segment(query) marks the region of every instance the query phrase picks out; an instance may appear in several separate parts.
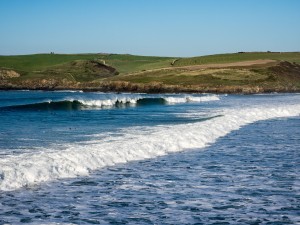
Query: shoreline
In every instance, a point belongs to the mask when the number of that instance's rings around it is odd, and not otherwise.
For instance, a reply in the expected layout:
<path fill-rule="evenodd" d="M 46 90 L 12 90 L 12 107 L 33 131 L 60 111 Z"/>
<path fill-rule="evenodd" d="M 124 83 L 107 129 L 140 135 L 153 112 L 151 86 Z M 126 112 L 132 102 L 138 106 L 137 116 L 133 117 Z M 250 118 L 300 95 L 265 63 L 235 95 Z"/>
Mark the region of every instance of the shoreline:
<path fill-rule="evenodd" d="M 89 92 L 118 92 L 141 93 L 203 93 L 226 94 L 238 94 L 281 93 L 291 93 L 300 92 L 300 57 L 300 53 L 284 53 L 279 55 L 274 53 L 246 53 L 242 54 L 215 55 L 202 57 L 178 59 L 175 63 L 168 58 L 149 58 L 142 56 L 114 55 L 97 55 L 90 59 L 91 56 L 79 55 L 70 57 L 55 55 L 21 56 L 17 58 L 2 58 L 2 67 L 0 59 L 0 90 L 33 90 L 54 91 L 69 90 Z M 49 57 L 58 61 L 52 65 Z M 10 66 L 5 62 L 10 59 Z"/>
<path fill-rule="evenodd" d="M 238 94 L 243 95 L 247 94 L 251 95 L 256 94 L 269 94 L 280 93 L 285 94 L 300 93 L 300 89 L 286 90 L 288 89 L 269 89 L 259 88 L 259 90 L 256 88 L 249 88 L 243 89 L 243 87 L 232 88 L 228 89 L 213 89 L 197 90 L 189 89 L 191 90 L 183 89 L 181 90 L 176 88 L 174 91 L 162 88 L 159 90 L 154 90 L 146 91 L 138 90 L 116 89 L 99 88 L 72 88 L 68 87 L 50 88 L 38 88 L 16 87 L 13 88 L 9 87 L 0 87 L 0 91 L 37 91 L 54 92 L 59 91 L 64 92 L 87 92 L 85 93 L 91 92 L 114 93 L 132 93 L 155 94 Z"/>

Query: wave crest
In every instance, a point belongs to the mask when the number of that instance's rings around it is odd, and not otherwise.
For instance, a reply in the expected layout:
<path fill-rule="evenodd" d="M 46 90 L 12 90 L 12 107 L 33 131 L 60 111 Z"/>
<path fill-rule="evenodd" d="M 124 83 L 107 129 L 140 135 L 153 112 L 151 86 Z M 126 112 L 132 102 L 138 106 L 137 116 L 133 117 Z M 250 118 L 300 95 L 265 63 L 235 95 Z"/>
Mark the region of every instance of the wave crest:
<path fill-rule="evenodd" d="M 143 106 L 157 104 L 174 104 L 192 102 L 198 102 L 215 101 L 220 100 L 218 96 L 211 95 L 213 96 L 203 96 L 199 97 L 191 96 L 178 97 L 170 96 L 157 96 L 153 97 L 149 96 L 146 97 L 142 96 L 129 96 L 131 97 L 123 96 L 113 98 L 101 99 L 66 99 L 58 101 L 47 100 L 42 102 L 33 103 L 21 105 L 17 105 L 1 107 L 0 109 L 5 110 L 5 109 L 10 110 L 69 110 L 92 109 L 96 109 L 113 107 L 130 106 Z"/>
<path fill-rule="evenodd" d="M 165 126 L 154 127 L 139 129 L 127 129 L 122 136 L 111 136 L 94 142 L 81 145 L 77 144 L 69 144 L 65 146 L 65 150 L 61 151 L 48 150 L 38 153 L 25 153 L 21 155 L 0 159 L 0 190 L 4 191 L 17 189 L 25 186 L 58 179 L 87 175 L 92 171 L 119 163 L 125 163 L 130 161 L 147 159 L 165 155 L 169 153 L 204 147 L 213 143 L 219 138 L 250 123 L 262 120 L 284 117 L 299 116 L 300 108 L 300 104 L 277 107 L 277 106 L 266 108 L 267 107 L 224 110 L 222 117 L 216 117 L 206 121 L 181 125 Z"/>

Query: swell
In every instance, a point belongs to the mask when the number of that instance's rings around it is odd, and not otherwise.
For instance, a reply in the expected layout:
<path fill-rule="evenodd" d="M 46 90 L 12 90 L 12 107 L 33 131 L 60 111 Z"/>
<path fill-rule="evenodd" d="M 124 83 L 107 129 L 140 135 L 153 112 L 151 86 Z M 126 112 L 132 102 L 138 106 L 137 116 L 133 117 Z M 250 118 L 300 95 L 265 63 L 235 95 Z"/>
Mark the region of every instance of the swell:
<path fill-rule="evenodd" d="M 82 106 L 80 102 L 76 101 L 73 101 L 65 100 L 63 101 L 59 101 L 55 102 L 49 101 L 37 103 L 27 104 L 21 105 L 17 105 L 11 106 L 1 107 L 1 110 L 79 110 L 81 107 Z"/>
<path fill-rule="evenodd" d="M 219 97 L 215 96 L 209 96 L 195 97 L 191 96 L 181 97 L 142 97 L 138 96 L 136 97 L 125 97 L 102 99 L 70 99 L 58 101 L 51 101 L 51 100 L 40 102 L 27 104 L 7 106 L 3 107 L 0 107 L 1 110 L 78 110 L 85 109 L 115 107 L 132 106 L 134 105 L 139 106 L 156 105 L 171 104 L 191 102 L 214 101 L 219 100 Z"/>
<path fill-rule="evenodd" d="M 0 190 L 7 191 L 44 182 L 65 178 L 88 175 L 91 171 L 120 163 L 124 163 L 136 160 L 141 160 L 166 155 L 173 152 L 185 151 L 189 149 L 200 149 L 214 143 L 220 138 L 241 127 L 257 121 L 285 117 L 299 116 L 300 108 L 300 104 L 294 105 L 252 108 L 240 108 L 222 111 L 223 116 L 214 118 L 200 122 L 169 126 L 147 127 L 125 129 L 122 136 L 109 136 L 98 141 L 86 142 L 82 144 L 70 144 L 65 146 L 64 150 L 60 151 L 53 149 L 49 149 L 39 153 L 25 153 L 21 155 L 0 159 Z"/>

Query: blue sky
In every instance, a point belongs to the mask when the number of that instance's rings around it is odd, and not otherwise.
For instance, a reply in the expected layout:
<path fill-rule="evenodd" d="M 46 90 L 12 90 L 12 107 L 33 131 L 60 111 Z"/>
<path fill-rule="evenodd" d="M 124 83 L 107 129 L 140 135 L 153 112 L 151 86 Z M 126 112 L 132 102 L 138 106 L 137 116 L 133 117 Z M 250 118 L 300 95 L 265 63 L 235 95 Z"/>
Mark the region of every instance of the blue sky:
<path fill-rule="evenodd" d="M 54 52 L 59 53 L 95 53 L 99 52 L 167 56 L 192 56 L 243 51 L 300 51 L 300 0 L 295 0 L 0 0 L 0 55 L 10 55 Z"/>

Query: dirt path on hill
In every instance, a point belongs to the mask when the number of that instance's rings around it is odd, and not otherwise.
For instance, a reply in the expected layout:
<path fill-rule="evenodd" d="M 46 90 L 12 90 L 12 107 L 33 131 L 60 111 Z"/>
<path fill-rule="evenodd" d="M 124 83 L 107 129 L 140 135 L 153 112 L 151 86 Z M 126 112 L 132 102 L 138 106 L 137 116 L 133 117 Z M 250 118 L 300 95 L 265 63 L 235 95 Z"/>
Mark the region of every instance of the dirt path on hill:
<path fill-rule="evenodd" d="M 267 64 L 273 65 L 278 62 L 276 60 L 272 60 L 266 59 L 265 60 L 261 60 L 243 61 L 230 63 L 208 64 L 199 65 L 181 66 L 177 66 L 167 67 L 155 69 L 146 70 L 141 72 L 141 71 L 131 73 L 127 74 L 124 74 L 125 76 L 130 75 L 134 75 L 157 71 L 164 70 L 174 70 L 178 69 L 193 70 L 205 69 L 218 68 L 223 68 L 242 67 L 260 66 L 269 65 Z"/>
<path fill-rule="evenodd" d="M 169 67 L 172 68 L 183 68 L 193 70 L 199 69 L 218 68 L 222 68 L 239 67 L 243 67 L 256 66 L 269 64 L 274 63 L 277 61 L 275 60 L 270 60 L 266 59 L 268 60 L 259 60 L 245 61 L 229 63 L 212 64 L 196 65 L 187 66 L 177 67 Z"/>

